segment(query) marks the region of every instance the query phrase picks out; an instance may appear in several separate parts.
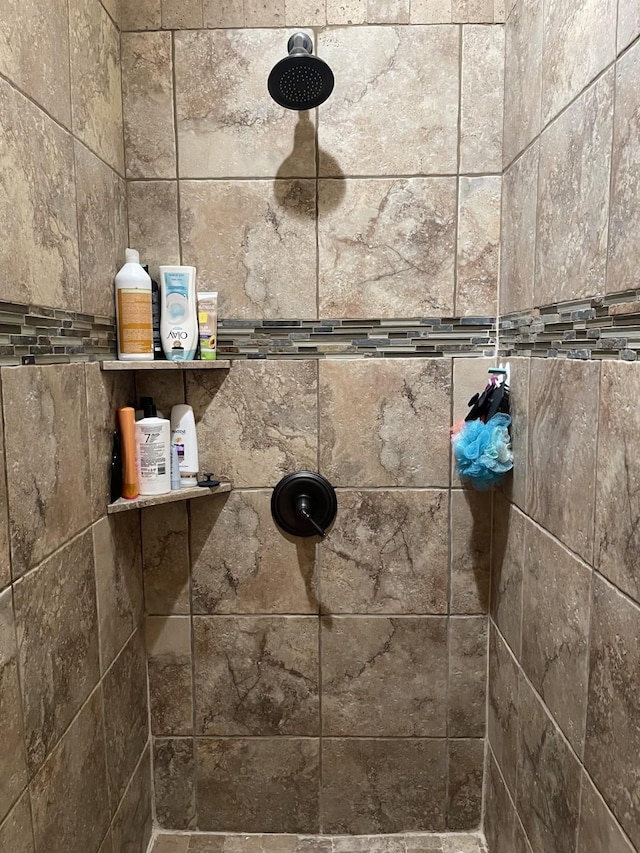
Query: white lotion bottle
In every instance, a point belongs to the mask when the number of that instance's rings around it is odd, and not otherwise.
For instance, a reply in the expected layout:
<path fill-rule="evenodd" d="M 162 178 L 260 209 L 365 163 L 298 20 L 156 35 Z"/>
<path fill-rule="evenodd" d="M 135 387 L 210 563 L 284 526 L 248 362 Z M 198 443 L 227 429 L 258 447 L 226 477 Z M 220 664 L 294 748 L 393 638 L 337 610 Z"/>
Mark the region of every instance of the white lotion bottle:
<path fill-rule="evenodd" d="M 157 417 L 157 411 L 151 397 L 144 397 L 141 401 L 144 412 L 144 417 L 135 423 L 136 442 L 138 447 L 139 469 L 139 495 L 158 495 L 167 493 L 171 491 L 171 429 L 169 420 Z"/>
<path fill-rule="evenodd" d="M 153 359 L 152 281 L 140 264 L 139 254 L 135 249 L 126 248 L 125 263 L 115 277 L 115 294 L 117 329 L 117 354 L 120 361 L 148 361 Z"/>
<path fill-rule="evenodd" d="M 160 331 L 162 347 L 167 359 L 177 361 L 189 361 L 195 358 L 198 341 L 198 328 L 196 298 L 196 268 L 191 266 L 160 266 L 160 294 L 161 316 Z"/>
<path fill-rule="evenodd" d="M 176 446 L 179 462 L 181 487 L 197 485 L 197 477 L 199 469 L 198 447 L 194 414 L 191 406 L 183 404 L 173 406 L 171 413 L 171 444 Z"/>

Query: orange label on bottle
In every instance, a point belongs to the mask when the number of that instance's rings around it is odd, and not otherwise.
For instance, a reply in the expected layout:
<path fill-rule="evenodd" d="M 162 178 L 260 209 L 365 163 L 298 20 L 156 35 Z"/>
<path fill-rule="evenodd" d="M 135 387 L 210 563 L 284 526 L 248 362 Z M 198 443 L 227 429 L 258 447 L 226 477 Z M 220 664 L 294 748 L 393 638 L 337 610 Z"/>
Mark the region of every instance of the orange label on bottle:
<path fill-rule="evenodd" d="M 131 354 L 153 354 L 152 298 L 151 291 L 143 291 L 135 289 L 121 289 L 117 291 L 119 325 L 118 323 L 119 348 L 122 353 Z"/>

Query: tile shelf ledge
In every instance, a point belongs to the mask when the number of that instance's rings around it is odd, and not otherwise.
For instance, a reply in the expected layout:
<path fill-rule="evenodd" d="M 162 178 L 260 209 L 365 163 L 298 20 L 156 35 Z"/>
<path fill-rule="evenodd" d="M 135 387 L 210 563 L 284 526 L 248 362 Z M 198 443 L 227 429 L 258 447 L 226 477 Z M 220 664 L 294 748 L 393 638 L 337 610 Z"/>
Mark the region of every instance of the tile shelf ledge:
<path fill-rule="evenodd" d="M 219 485 L 211 488 L 197 486 L 193 487 L 186 487 L 160 495 L 146 495 L 131 499 L 121 498 L 114 502 L 107 505 L 107 514 L 114 514 L 130 510 L 194 499 L 231 492 L 232 488 L 231 482 L 222 480 Z"/>
<path fill-rule="evenodd" d="M 155 361 L 120 361 L 112 359 L 100 361 L 102 371 L 126 371 L 149 370 L 198 370 L 221 369 L 230 369 L 231 365 L 231 360 L 215 360 L 211 361 L 199 360 L 187 361 L 183 362 L 159 360 Z"/>

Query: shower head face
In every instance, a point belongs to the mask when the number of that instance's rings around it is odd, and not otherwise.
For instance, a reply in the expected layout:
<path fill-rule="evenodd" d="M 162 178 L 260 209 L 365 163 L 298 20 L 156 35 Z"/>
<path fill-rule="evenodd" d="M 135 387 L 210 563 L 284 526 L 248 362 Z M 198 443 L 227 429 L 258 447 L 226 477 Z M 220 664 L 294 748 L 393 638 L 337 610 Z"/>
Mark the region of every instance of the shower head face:
<path fill-rule="evenodd" d="M 271 96 L 278 104 L 288 109 L 301 111 L 313 109 L 326 101 L 333 91 L 335 80 L 330 67 L 322 60 L 306 51 L 298 50 L 279 62 L 273 69 L 268 80 L 268 89 Z"/>

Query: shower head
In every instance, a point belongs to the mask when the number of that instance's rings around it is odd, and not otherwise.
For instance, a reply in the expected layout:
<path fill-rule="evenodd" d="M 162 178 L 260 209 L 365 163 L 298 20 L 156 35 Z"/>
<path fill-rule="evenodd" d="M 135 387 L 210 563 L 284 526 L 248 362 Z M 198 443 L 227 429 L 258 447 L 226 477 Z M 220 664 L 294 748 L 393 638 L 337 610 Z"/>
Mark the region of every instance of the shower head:
<path fill-rule="evenodd" d="M 277 63 L 269 75 L 268 88 L 271 97 L 280 105 L 288 109 L 301 111 L 315 108 L 327 100 L 334 88 L 334 76 L 329 66 L 322 60 L 312 54 L 313 43 L 310 37 L 304 33 L 296 33 L 289 39 L 288 46 L 289 56 Z"/>

